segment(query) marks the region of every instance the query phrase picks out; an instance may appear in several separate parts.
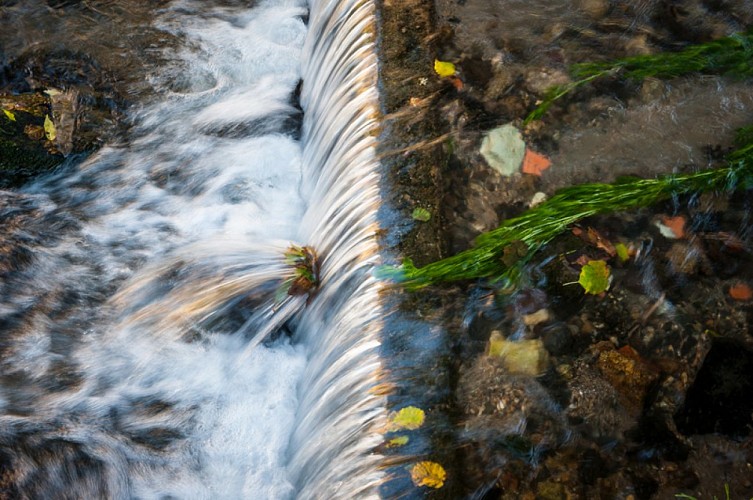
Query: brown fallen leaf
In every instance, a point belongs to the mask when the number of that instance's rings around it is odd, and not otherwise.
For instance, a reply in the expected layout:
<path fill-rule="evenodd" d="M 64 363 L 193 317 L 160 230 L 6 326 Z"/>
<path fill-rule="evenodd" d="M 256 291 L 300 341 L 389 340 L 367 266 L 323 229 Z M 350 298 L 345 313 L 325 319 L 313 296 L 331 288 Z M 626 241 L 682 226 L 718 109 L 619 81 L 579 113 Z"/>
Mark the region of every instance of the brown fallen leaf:
<path fill-rule="evenodd" d="M 605 237 L 595 229 L 589 226 L 586 231 L 579 227 L 575 227 L 571 230 L 573 234 L 588 244 L 604 251 L 611 257 L 617 256 L 617 251 L 614 245 Z"/>
<path fill-rule="evenodd" d="M 588 255 L 584 254 L 581 254 L 574 262 L 574 264 L 576 264 L 582 267 L 583 266 L 587 265 L 588 263 L 591 259 Z"/>
<path fill-rule="evenodd" d="M 551 160 L 545 156 L 532 150 L 527 148 L 524 156 L 522 168 L 522 172 L 528 174 L 539 176 L 541 176 L 543 171 L 547 169 L 551 166 Z"/>

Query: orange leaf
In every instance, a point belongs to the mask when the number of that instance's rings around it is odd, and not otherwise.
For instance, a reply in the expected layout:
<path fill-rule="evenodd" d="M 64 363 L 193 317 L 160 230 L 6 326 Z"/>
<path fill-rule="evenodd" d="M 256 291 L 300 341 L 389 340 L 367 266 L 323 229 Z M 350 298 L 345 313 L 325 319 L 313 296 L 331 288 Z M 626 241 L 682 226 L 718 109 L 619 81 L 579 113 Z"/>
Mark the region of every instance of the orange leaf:
<path fill-rule="evenodd" d="M 681 216 L 669 217 L 671 216 L 662 216 L 662 224 L 671 230 L 674 234 L 677 239 L 682 239 L 685 235 L 685 225 L 686 221 L 685 217 Z"/>
<path fill-rule="evenodd" d="M 543 171 L 549 168 L 552 162 L 545 156 L 532 150 L 527 148 L 525 154 L 523 162 L 522 171 L 524 173 L 541 176 Z"/>
<path fill-rule="evenodd" d="M 743 301 L 750 300 L 753 296 L 753 291 L 747 284 L 743 283 L 738 283 L 733 285 L 729 289 L 729 293 L 730 297 L 736 300 Z"/>
<path fill-rule="evenodd" d="M 459 91 L 463 89 L 464 85 L 463 81 L 459 78 L 456 76 L 450 76 L 449 79 L 453 86 Z"/>

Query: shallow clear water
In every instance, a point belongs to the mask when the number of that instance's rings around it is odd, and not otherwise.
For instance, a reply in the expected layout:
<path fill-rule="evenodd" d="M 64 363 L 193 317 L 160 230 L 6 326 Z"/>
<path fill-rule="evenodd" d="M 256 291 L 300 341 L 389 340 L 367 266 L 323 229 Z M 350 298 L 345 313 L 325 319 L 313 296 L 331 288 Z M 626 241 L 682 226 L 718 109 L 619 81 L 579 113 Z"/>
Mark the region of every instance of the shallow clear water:
<path fill-rule="evenodd" d="M 161 10 L 152 25 L 181 39 L 180 47 L 161 54 L 172 59 L 165 72 L 147 75 L 158 96 L 131 108 L 132 129 L 122 141 L 23 190 L 21 231 L 31 236 L 32 263 L 1 284 L 0 322 L 6 333 L 0 383 L 2 438 L 19 489 L 45 497 L 62 490 L 74 497 L 147 498 L 287 498 L 301 493 L 348 497 L 371 489 L 381 474 L 360 464 L 375 440 L 367 437 L 379 416 L 379 397 L 368 394 L 378 368 L 373 337 L 377 288 L 367 274 L 375 259 L 373 211 L 377 194 L 371 139 L 359 142 L 375 124 L 353 117 L 376 100 L 373 91 L 351 98 L 376 66 L 362 49 L 369 40 L 349 38 L 343 50 L 359 50 L 348 69 L 300 67 L 306 57 L 330 60 L 329 52 L 342 44 L 337 26 L 319 28 L 318 39 L 306 41 L 308 8 L 304 1 L 260 1 L 251 8 L 207 6 L 204 2 L 178 1 Z M 268 318 L 285 272 L 281 252 L 300 235 L 324 251 L 323 279 L 333 289 L 312 301 L 308 312 L 288 325 L 282 323 L 305 305 L 303 298 L 289 298 L 265 331 L 277 339 L 258 345 L 259 310 Z M 318 73 L 335 88 L 305 107 L 320 119 L 332 96 L 349 101 L 336 124 L 305 122 L 301 142 L 295 92 L 304 70 L 313 81 Z M 342 138 L 349 140 L 350 156 L 341 157 L 331 151 Z M 350 26 L 371 22 L 371 9 L 362 9 Z M 321 168 L 343 169 L 345 159 L 357 181 Z M 345 1 L 335 15 L 348 19 L 355 6 Z M 328 7 L 313 8 L 327 27 Z M 350 475 L 353 486 L 339 484 Z"/>

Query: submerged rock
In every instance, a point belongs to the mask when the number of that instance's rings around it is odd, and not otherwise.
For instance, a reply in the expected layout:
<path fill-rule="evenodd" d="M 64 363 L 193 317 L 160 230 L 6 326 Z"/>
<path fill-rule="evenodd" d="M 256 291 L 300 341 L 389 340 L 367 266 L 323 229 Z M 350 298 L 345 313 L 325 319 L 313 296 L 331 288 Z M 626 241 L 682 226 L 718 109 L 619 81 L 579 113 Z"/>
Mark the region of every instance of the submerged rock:
<path fill-rule="evenodd" d="M 481 467 L 472 467 L 470 472 L 480 484 L 491 484 L 497 480 L 511 460 L 535 460 L 538 454 L 561 444 L 567 437 L 567 427 L 559 408 L 541 384 L 534 377 L 511 375 L 500 359 L 488 356 L 481 356 L 461 374 L 457 393 L 463 416 L 462 439 L 469 444 L 464 449 L 469 455 L 469 463 L 477 464 Z"/>
<path fill-rule="evenodd" d="M 578 362 L 575 366 L 573 375 L 568 384 L 568 388 L 571 394 L 570 404 L 567 410 L 567 415 L 577 426 L 581 434 L 597 441 L 606 442 L 622 439 L 625 432 L 636 424 L 635 417 L 630 417 L 621 402 L 621 398 L 618 392 L 595 370 L 586 363 Z"/>
<path fill-rule="evenodd" d="M 646 363 L 642 361 L 634 349 L 626 346 L 619 350 L 608 349 L 600 352 L 595 364 L 598 369 L 604 377 L 615 389 L 620 394 L 622 403 L 632 414 L 636 415 L 640 413 L 644 405 L 644 400 L 651 386 L 658 379 L 659 373 L 650 369 Z"/>
<path fill-rule="evenodd" d="M 526 147 L 519 130 L 511 124 L 507 124 L 490 131 L 485 135 L 482 141 L 480 152 L 489 165 L 496 170 L 503 176 L 509 176 L 518 171 L 522 164 L 525 153 Z"/>

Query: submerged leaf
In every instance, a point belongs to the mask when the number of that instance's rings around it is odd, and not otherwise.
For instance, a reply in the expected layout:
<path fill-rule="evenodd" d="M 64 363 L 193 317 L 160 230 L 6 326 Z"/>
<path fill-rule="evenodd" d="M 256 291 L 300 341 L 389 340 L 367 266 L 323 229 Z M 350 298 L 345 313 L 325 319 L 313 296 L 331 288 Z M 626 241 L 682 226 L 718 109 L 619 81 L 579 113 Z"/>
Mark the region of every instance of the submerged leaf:
<path fill-rule="evenodd" d="M 750 286 L 744 283 L 740 282 L 733 285 L 729 288 L 729 293 L 730 297 L 736 300 L 741 301 L 747 301 L 753 298 L 753 291 Z"/>
<path fill-rule="evenodd" d="M 595 229 L 589 226 L 585 232 L 579 226 L 572 229 L 573 234 L 589 244 L 606 252 L 610 257 L 614 257 L 616 254 L 616 250 L 613 244 L 605 237 Z"/>
<path fill-rule="evenodd" d="M 417 429 L 423 425 L 425 417 L 425 413 L 422 409 L 412 406 L 408 406 L 394 413 L 390 421 L 390 429 L 395 430 L 402 429 L 413 430 Z"/>
<path fill-rule="evenodd" d="M 54 141 L 56 137 L 56 129 L 54 124 L 50 118 L 49 115 L 45 115 L 44 128 L 45 134 L 48 140 Z"/>
<path fill-rule="evenodd" d="M 14 113 L 8 110 L 4 109 L 3 110 L 3 111 L 7 118 L 11 121 L 16 121 L 16 118 Z"/>
<path fill-rule="evenodd" d="M 435 59 L 434 64 L 434 70 L 438 75 L 442 77 L 446 77 L 453 76 L 456 71 L 455 65 L 453 63 L 449 62 L 442 61 Z"/>
<path fill-rule="evenodd" d="M 610 269 L 604 260 L 591 260 L 582 268 L 580 274 L 578 282 L 581 284 L 587 293 L 597 295 L 607 290 L 610 284 Z"/>
<path fill-rule="evenodd" d="M 614 247 L 619 261 L 623 263 L 629 261 L 629 251 L 626 245 L 622 243 L 617 243 Z"/>
<path fill-rule="evenodd" d="M 661 218 L 661 223 L 665 228 L 659 227 L 661 233 L 666 237 L 673 239 L 680 239 L 685 237 L 686 233 L 685 227 L 686 225 L 686 218 L 680 215 L 681 216 L 665 216 Z M 668 236 L 666 230 L 670 231 Z"/>
<path fill-rule="evenodd" d="M 545 156 L 530 149 L 526 149 L 525 155 L 523 161 L 522 172 L 528 174 L 538 176 L 542 176 L 542 172 L 551 166 L 551 160 Z"/>
<path fill-rule="evenodd" d="M 510 341 L 504 338 L 497 330 L 491 334 L 488 346 L 488 355 L 500 359 L 502 364 L 509 373 L 532 376 L 538 376 L 544 373 L 548 367 L 550 360 L 548 352 L 540 339 L 534 339 L 514 341 Z"/>
<path fill-rule="evenodd" d="M 396 447 L 406 445 L 409 441 L 409 437 L 407 436 L 398 436 L 391 439 L 387 442 L 388 447 Z"/>
<path fill-rule="evenodd" d="M 418 207 L 413 210 L 412 214 L 412 218 L 419 221 L 424 222 L 428 222 L 431 218 L 431 212 L 424 208 Z"/>
<path fill-rule="evenodd" d="M 423 461 L 414 465 L 411 471 L 411 479 L 416 486 L 427 486 L 433 488 L 441 488 L 444 484 L 446 477 L 446 472 L 442 466 L 435 462 L 427 461 Z"/>

